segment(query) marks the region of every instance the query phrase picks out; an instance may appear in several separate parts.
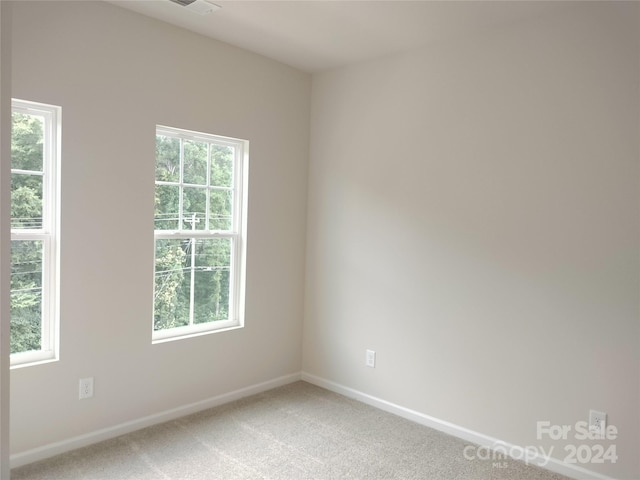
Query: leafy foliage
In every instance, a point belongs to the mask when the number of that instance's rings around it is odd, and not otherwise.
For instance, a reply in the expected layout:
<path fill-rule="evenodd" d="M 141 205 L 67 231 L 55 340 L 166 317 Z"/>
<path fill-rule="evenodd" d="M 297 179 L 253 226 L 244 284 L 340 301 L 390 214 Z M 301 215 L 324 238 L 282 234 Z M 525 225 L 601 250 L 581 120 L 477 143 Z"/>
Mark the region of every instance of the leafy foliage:
<path fill-rule="evenodd" d="M 11 183 L 11 228 L 16 229 L 33 229 L 42 227 L 42 215 L 43 122 L 41 117 L 13 112 L 12 118 L 12 168 L 21 172 L 12 172 Z M 41 345 L 42 298 L 42 265 L 43 245 L 41 240 L 12 240 L 11 245 L 11 353 L 39 350 Z"/>

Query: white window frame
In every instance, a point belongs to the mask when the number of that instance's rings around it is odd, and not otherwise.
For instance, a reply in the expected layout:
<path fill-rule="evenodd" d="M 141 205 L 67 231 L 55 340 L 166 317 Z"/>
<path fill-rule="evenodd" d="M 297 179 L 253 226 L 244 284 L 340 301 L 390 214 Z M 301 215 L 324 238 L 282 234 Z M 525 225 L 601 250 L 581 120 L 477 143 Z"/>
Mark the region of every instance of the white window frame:
<path fill-rule="evenodd" d="M 59 360 L 59 235 L 58 231 L 60 212 L 60 192 L 61 126 L 61 107 L 57 106 L 16 99 L 12 99 L 12 112 L 41 116 L 44 120 L 43 131 L 43 192 L 42 229 L 11 229 L 11 240 L 35 240 L 43 242 L 42 276 L 42 284 L 41 351 L 17 352 L 11 355 L 11 369 Z M 21 170 L 12 169 L 12 172 L 29 173 Z"/>
<path fill-rule="evenodd" d="M 231 230 L 182 230 L 182 197 L 180 200 L 178 230 L 154 230 L 154 286 L 153 290 L 155 296 L 155 244 L 158 239 L 228 238 L 231 242 L 229 307 L 229 319 L 197 324 L 193 323 L 192 313 L 189 325 L 154 331 L 155 312 L 153 312 L 151 325 L 152 333 L 152 343 L 158 343 L 223 331 L 244 327 L 244 320 L 246 256 L 247 191 L 249 150 L 249 142 L 245 140 L 157 125 L 155 134 L 191 141 L 207 142 L 233 147 L 235 154 L 233 169 L 232 224 Z M 173 182 L 164 182 L 155 180 L 155 185 L 176 184 Z M 181 169 L 179 187 L 190 185 L 183 182 Z M 207 163 L 209 169 L 211 159 L 209 151 Z M 155 300 L 152 306 L 155 310 Z M 183 153 L 181 148 L 181 158 Z"/>

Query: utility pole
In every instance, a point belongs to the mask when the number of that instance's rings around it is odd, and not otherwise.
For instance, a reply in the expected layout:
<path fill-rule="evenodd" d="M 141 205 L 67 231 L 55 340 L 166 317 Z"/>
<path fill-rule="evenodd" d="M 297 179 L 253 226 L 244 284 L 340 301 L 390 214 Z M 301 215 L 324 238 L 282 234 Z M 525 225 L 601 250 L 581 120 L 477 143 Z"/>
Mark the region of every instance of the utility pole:
<path fill-rule="evenodd" d="M 195 293 L 194 289 L 195 283 L 195 262 L 196 240 L 195 235 L 191 240 L 191 261 L 190 284 L 190 307 L 189 324 L 193 326 L 194 320 L 194 303 Z M 191 224 L 191 229 L 194 233 L 196 224 L 200 222 L 200 219 L 196 218 L 197 213 L 193 213 L 191 219 L 185 219 L 184 221 Z"/>

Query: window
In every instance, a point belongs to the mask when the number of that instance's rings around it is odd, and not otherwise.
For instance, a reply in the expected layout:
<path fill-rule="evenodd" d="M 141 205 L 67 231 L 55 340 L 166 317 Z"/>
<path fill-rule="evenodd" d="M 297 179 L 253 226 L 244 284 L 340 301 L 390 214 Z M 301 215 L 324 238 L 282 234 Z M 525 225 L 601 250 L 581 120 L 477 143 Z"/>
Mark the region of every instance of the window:
<path fill-rule="evenodd" d="M 60 121 L 61 111 L 59 107 L 18 100 L 12 100 L 11 184 L 11 366 L 20 366 L 57 358 L 58 302 L 58 243 L 57 235 L 59 195 L 58 174 L 60 151 Z"/>
<path fill-rule="evenodd" d="M 244 245 L 245 203 L 243 195 L 245 185 L 248 145 L 246 141 L 158 126 L 156 132 L 155 207 L 155 244 L 153 341 L 161 341 L 242 326 L 244 297 Z"/>

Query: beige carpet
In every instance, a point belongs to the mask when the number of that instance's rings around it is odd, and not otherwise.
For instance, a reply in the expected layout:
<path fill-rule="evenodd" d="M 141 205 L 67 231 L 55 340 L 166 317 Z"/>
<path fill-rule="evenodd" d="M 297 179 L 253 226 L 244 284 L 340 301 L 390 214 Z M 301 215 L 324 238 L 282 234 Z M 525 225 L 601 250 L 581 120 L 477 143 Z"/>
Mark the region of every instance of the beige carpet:
<path fill-rule="evenodd" d="M 277 389 L 163 424 L 142 430 L 17 469 L 12 470 L 12 480 L 99 480 L 324 479 L 481 480 L 560 480 L 564 477 L 511 460 L 502 461 L 499 468 L 490 461 L 466 460 L 463 454 L 465 442 L 304 382 L 298 382 Z"/>

